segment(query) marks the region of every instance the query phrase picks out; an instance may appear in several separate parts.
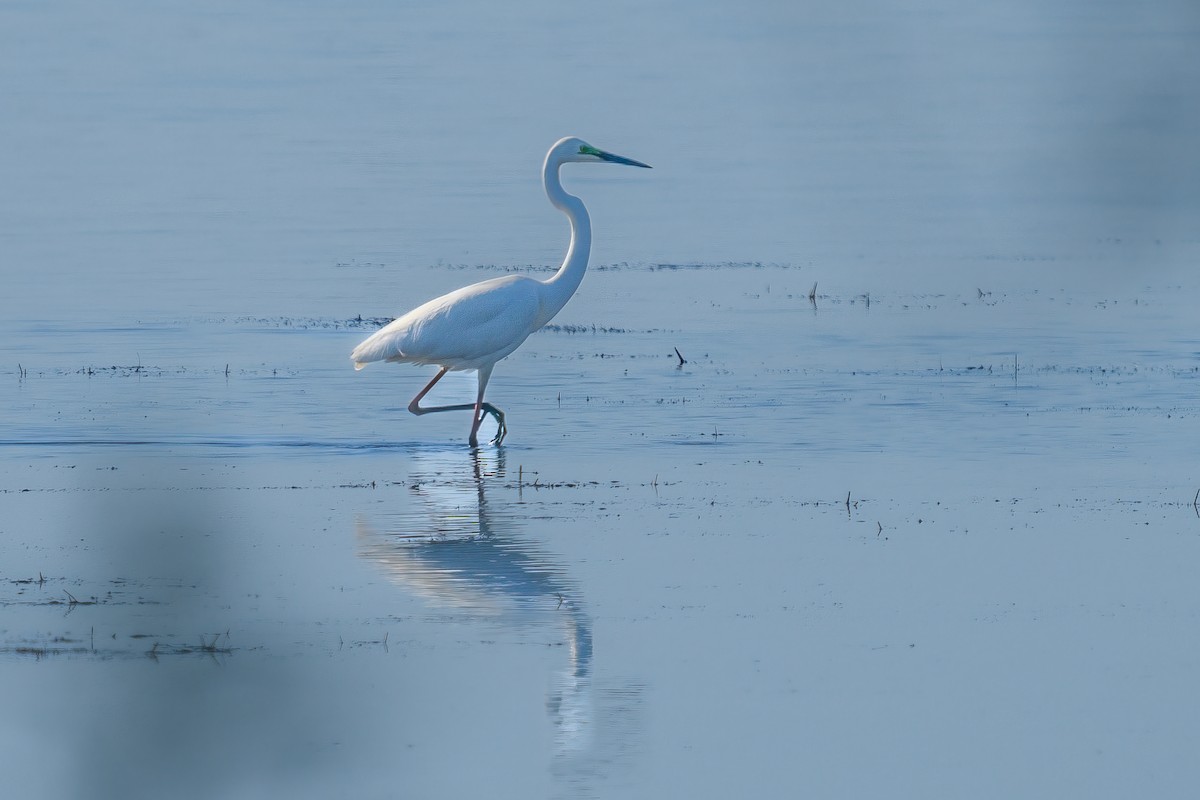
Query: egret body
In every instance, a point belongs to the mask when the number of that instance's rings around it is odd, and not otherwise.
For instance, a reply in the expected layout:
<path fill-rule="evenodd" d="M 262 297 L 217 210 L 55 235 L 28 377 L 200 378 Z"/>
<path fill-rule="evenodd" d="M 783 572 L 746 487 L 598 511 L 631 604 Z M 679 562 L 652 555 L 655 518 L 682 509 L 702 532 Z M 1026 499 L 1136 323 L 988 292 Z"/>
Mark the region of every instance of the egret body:
<path fill-rule="evenodd" d="M 548 152 L 543 167 L 543 184 L 550 202 L 568 217 L 572 235 L 564 262 L 554 275 L 545 281 L 525 276 L 506 276 L 475 283 L 429 301 L 399 317 L 360 343 L 351 354 L 356 370 L 374 361 L 440 366 L 438 373 L 413 399 L 407 408 L 415 415 L 456 410 L 473 410 L 469 444 L 478 446 L 477 432 L 485 416 L 491 413 L 499 427 L 494 442 L 498 445 L 506 435 L 505 414 L 483 398 L 495 364 L 516 350 L 528 336 L 549 322 L 566 304 L 580 284 L 587 267 L 591 242 L 590 218 L 581 199 L 564 191 L 559 176 L 559 167 L 569 162 L 622 164 L 647 168 L 647 164 L 602 151 L 577 138 L 569 137 L 557 141 Z M 478 370 L 478 389 L 475 403 L 443 406 L 420 406 L 420 401 L 449 370 Z"/>

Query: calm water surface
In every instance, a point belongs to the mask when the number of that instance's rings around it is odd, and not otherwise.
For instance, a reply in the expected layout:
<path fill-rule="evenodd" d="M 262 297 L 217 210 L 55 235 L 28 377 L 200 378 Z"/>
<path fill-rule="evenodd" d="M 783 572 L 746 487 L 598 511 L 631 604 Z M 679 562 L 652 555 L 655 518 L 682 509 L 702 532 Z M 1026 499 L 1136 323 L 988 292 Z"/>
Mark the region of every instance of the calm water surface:
<path fill-rule="evenodd" d="M 1194 564 L 1200 552 L 1195 455 L 1200 410 L 1198 78 L 1196 12 L 1164 1 L 1147 13 L 1079 4 L 1048 13 L 1033 3 L 965 16 L 956 8 L 617 5 L 592 7 L 211 4 L 197 10 L 21 4 L 0 8 L 1 125 L 0 458 L 0 759 L 11 791 L 54 797 L 466 796 L 579 797 L 1181 795 L 1198 780 Z M 567 133 L 655 165 L 653 172 L 574 168 L 564 180 L 588 202 L 596 231 L 592 270 L 563 314 L 497 368 L 488 397 L 509 414 L 504 448 L 466 449 L 467 417 L 405 412 L 429 371 L 376 365 L 355 374 L 347 353 L 381 322 L 442 291 L 515 270 L 547 276 L 565 249 L 567 231 L 536 180 L 545 148 Z M 434 401 L 469 399 L 474 376 L 449 376 Z"/>

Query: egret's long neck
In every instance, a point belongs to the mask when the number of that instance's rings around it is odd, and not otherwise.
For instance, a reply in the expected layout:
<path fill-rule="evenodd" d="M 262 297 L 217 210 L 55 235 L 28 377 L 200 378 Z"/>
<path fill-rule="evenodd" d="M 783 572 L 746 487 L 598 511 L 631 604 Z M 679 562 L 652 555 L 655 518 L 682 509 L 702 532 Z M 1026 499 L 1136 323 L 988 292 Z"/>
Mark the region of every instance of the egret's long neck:
<path fill-rule="evenodd" d="M 578 288 L 586 270 L 590 252 L 591 236 L 590 218 L 582 201 L 564 190 L 559 179 L 559 162 L 548 157 L 543 170 L 544 188 L 551 203 L 568 216 L 571 229 L 571 240 L 564 262 L 554 276 L 544 282 L 546 289 L 543 295 L 542 324 L 548 322 L 568 301 Z"/>

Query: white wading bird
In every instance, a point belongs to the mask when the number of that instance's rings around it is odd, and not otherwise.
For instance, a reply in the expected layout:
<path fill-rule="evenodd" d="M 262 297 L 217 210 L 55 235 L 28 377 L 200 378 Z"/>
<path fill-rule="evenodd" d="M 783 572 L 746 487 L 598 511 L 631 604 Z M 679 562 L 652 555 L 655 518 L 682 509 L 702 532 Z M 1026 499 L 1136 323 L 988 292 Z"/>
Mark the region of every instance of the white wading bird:
<path fill-rule="evenodd" d="M 351 354 L 356 370 L 375 361 L 441 366 L 438 374 L 410 401 L 409 412 L 416 414 L 473 409 L 469 445 L 478 446 L 477 432 L 486 414 L 492 414 L 499 427 L 493 442 L 500 445 L 507 431 L 503 412 L 484 400 L 485 390 L 495 364 L 515 351 L 527 337 L 550 321 L 575 293 L 586 271 L 591 241 L 590 219 L 582 200 L 564 191 L 559 178 L 560 165 L 570 162 L 621 164 L 649 168 L 647 164 L 602 151 L 579 139 L 568 136 L 552 145 L 543 166 L 543 186 L 551 203 L 569 217 L 572 235 L 564 263 L 552 277 L 544 281 L 525 276 L 505 276 L 473 284 L 429 301 L 398 318 L 360 343 Z M 478 370 L 478 394 L 474 404 L 421 407 L 420 402 L 448 370 Z"/>

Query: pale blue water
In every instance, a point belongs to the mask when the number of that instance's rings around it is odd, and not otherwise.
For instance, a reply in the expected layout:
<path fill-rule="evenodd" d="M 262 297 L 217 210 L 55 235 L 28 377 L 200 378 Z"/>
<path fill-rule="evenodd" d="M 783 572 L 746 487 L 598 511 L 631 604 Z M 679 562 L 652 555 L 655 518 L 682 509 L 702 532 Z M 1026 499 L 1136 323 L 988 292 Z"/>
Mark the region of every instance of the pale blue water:
<path fill-rule="evenodd" d="M 0 687 L 0 759 L 10 791 L 53 797 L 466 796 L 1180 796 L 1197 782 L 1193 563 L 1200 545 L 1195 447 L 1200 409 L 1198 89 L 1200 22 L 1190 3 L 961 11 L 957 6 L 611 5 L 208 4 L 198 9 L 79 4 L 0 7 L 0 246 Z M 515 269 L 545 276 L 560 261 L 568 230 L 537 184 L 545 148 L 567 133 L 654 165 L 654 171 L 575 166 L 564 181 L 587 201 L 596 230 L 591 272 L 563 314 L 497 368 L 488 397 L 509 414 L 506 446 L 470 453 L 465 415 L 410 416 L 404 409 L 431 372 L 377 365 L 355 374 L 347 353 L 381 322 L 440 292 Z M 433 399 L 456 403 L 472 394 L 473 375 L 448 376 Z"/>

